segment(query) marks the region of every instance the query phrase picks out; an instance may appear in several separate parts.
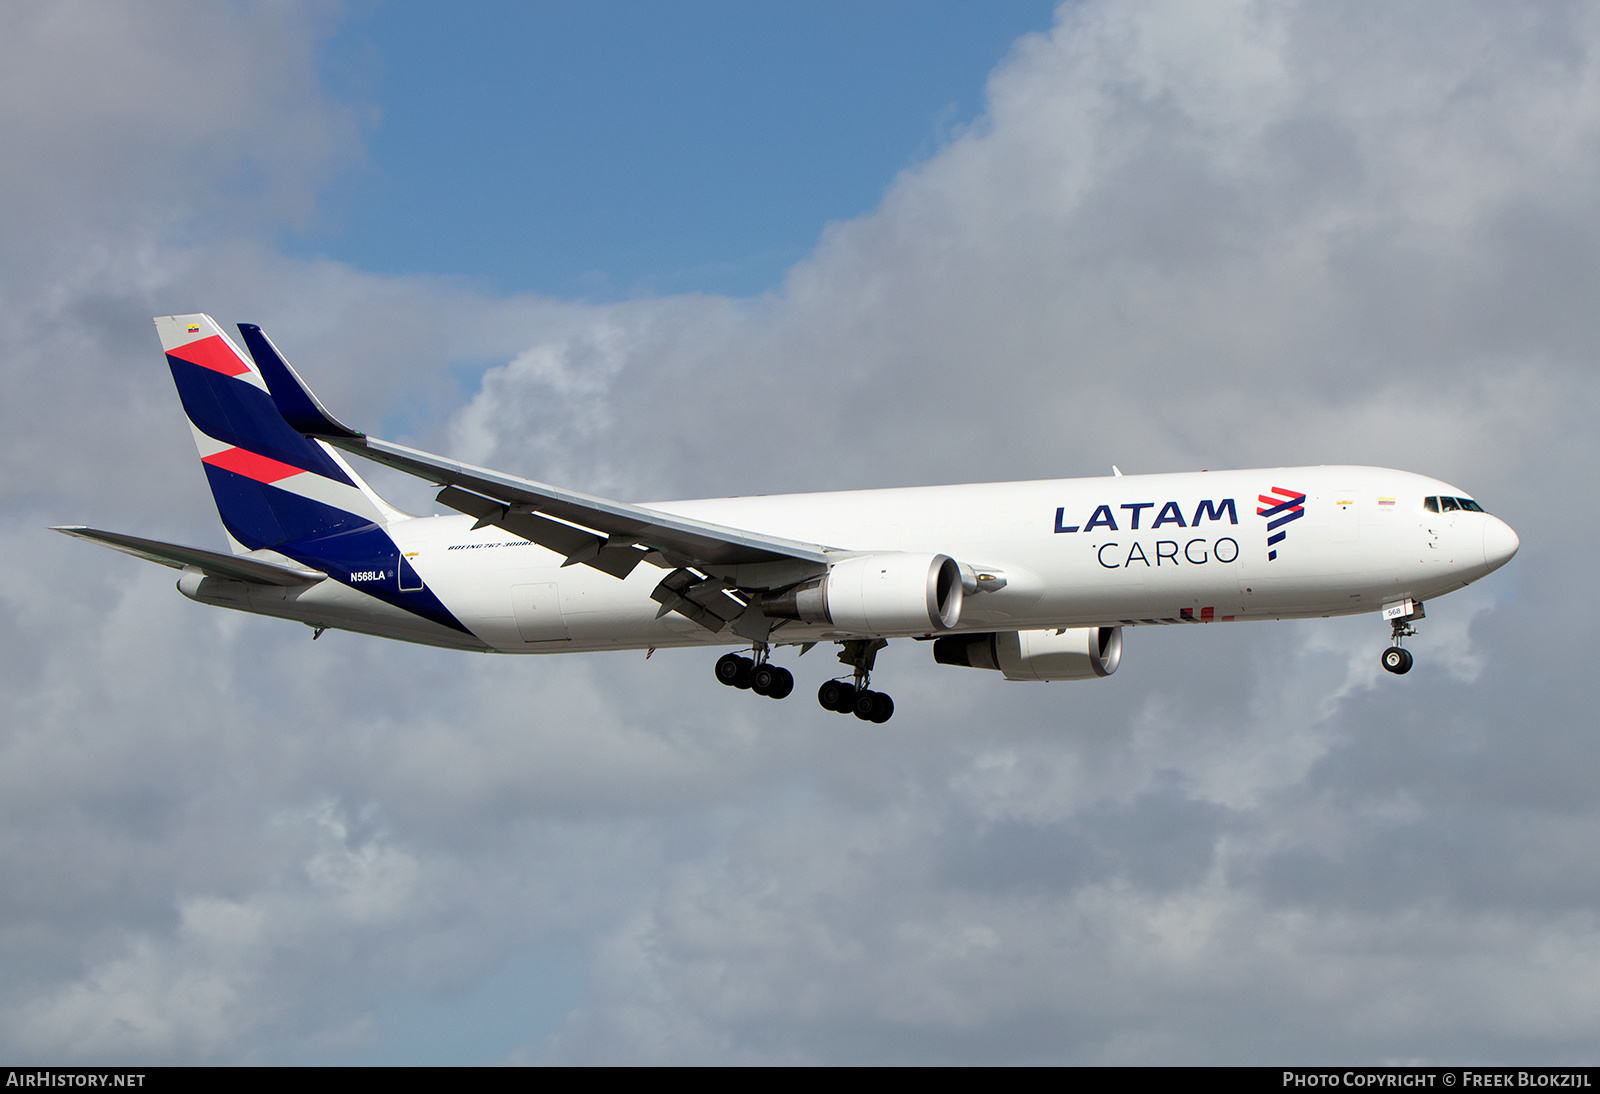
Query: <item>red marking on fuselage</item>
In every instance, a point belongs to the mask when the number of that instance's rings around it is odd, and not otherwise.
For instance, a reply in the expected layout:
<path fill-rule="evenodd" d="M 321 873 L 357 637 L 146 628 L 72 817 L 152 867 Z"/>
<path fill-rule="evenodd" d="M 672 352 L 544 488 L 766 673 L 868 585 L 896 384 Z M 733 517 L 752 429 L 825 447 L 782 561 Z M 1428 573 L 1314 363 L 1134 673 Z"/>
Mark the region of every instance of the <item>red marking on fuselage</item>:
<path fill-rule="evenodd" d="M 229 376 L 237 376 L 249 371 L 250 366 L 230 347 L 221 335 L 215 335 L 183 345 L 167 352 L 169 356 L 216 371 Z"/>
<path fill-rule="evenodd" d="M 239 448 L 234 447 L 204 458 L 203 462 L 244 476 L 263 483 L 272 483 L 290 476 L 303 473 L 303 469 Z"/>

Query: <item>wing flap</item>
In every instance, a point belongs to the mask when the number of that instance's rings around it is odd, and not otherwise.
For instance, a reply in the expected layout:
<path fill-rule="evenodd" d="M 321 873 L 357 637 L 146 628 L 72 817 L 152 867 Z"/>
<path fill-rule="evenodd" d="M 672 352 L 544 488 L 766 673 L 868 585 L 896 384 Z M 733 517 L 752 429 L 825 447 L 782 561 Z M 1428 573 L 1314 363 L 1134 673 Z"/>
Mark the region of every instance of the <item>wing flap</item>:
<path fill-rule="evenodd" d="M 564 565 L 587 564 L 619 578 L 625 578 L 640 561 L 644 561 L 648 552 L 627 542 L 617 542 L 572 525 L 548 519 L 527 511 L 525 507 L 512 505 L 452 486 L 446 486 L 436 497 L 440 503 L 476 518 L 480 527 L 492 525 L 565 556 Z"/>
<path fill-rule="evenodd" d="M 649 595 L 662 606 L 658 616 L 673 610 L 714 633 L 719 633 L 727 624 L 740 618 L 747 610 L 746 604 L 727 594 L 731 584 L 718 579 L 702 579 L 687 569 L 680 568 L 667 575 Z"/>
<path fill-rule="evenodd" d="M 177 569 L 193 567 L 209 575 L 250 583 L 286 587 L 313 584 L 325 579 L 327 575 L 319 571 L 284 565 L 237 555 L 227 554 L 79 526 L 59 526 L 51 529 L 67 535 L 105 546 L 142 559 Z"/>

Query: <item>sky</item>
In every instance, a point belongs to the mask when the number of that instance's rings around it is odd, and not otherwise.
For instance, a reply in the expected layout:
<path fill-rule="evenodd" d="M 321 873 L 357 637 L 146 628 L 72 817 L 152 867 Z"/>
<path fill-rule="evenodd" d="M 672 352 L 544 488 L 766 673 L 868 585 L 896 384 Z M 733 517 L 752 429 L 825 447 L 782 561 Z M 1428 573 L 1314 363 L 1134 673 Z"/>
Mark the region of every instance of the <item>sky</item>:
<path fill-rule="evenodd" d="M 1196 2 L 480 5 L 172 2 L 151 4 L 17 3 L 0 10 L 0 552 L 0 1058 L 33 1063 L 1593 1063 L 1600 1054 L 1600 751 L 1593 712 L 1596 412 L 1600 407 L 1600 11 L 1594 4 Z M 1126 631 L 1122 667 L 1105 681 L 1030 686 L 931 663 L 924 646 L 891 644 L 874 677 L 897 701 L 894 721 L 874 727 L 821 712 L 807 696 L 830 671 L 811 653 L 785 703 L 741 701 L 713 680 L 709 650 L 513 659 L 425 649 L 205 608 L 175 593 L 170 572 L 46 531 L 73 522 L 220 549 L 223 540 L 149 317 L 191 311 L 262 324 L 340 418 L 429 450 L 625 500 L 1209 468 L 1353 463 L 1401 467 L 1452 482 L 1516 528 L 1523 548 L 1509 567 L 1429 606 L 1406 678 L 1378 668 L 1388 631 L 1377 617 Z M 428 508 L 425 489 L 372 475 L 402 506 Z"/>
<path fill-rule="evenodd" d="M 366 162 L 323 189 L 314 220 L 284 234 L 292 254 L 330 254 L 370 272 L 454 274 L 499 291 L 529 291 L 587 300 L 698 291 L 750 296 L 776 288 L 786 270 L 806 255 L 827 223 L 869 212 L 897 172 L 926 156 L 980 113 L 985 77 L 1020 35 L 1049 28 L 1053 6 L 1045 0 L 1010 0 L 989 4 L 879 0 L 785 4 L 718 0 L 668 5 L 646 2 L 436 5 L 409 0 L 383 4 L 341 25 L 319 54 L 326 85 L 360 91 L 375 109 L 364 140 Z"/>

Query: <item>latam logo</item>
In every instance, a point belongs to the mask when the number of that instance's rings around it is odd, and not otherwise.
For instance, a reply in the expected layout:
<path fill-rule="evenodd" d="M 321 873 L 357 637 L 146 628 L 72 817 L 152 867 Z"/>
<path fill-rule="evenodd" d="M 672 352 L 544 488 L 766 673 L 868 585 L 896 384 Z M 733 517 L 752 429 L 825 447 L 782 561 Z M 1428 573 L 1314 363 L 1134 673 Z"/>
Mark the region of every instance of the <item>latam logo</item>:
<path fill-rule="evenodd" d="M 1282 530 L 1285 526 L 1304 515 L 1305 493 L 1274 486 L 1271 493 L 1258 495 L 1259 506 L 1256 515 L 1268 518 L 1267 532 L 1268 560 L 1277 559 L 1276 545 L 1286 539 L 1287 532 Z"/>
<path fill-rule="evenodd" d="M 1230 524 L 1237 525 L 1238 519 L 1234 499 L 1226 498 L 1218 502 L 1209 499 L 1200 501 L 1194 511 L 1192 519 L 1186 520 L 1178 501 L 1170 501 L 1161 506 L 1148 526 L 1148 530 L 1157 530 L 1167 525 L 1174 525 L 1179 528 L 1199 527 L 1203 519 L 1219 522 L 1226 518 Z M 1059 533 L 1091 532 L 1102 528 L 1111 531 L 1123 531 L 1111 505 L 1103 504 L 1096 507 L 1084 525 L 1066 525 L 1066 509 L 1062 506 L 1056 510 L 1054 532 Z M 1145 510 L 1157 509 L 1158 502 L 1118 504 L 1129 530 L 1141 530 L 1141 517 Z"/>

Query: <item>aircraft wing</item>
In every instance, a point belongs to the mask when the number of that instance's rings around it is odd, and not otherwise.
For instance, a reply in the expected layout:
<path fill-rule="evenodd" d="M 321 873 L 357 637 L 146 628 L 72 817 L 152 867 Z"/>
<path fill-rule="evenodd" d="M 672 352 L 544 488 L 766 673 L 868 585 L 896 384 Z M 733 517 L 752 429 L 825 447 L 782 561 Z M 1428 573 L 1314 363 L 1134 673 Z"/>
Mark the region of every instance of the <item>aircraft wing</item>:
<path fill-rule="evenodd" d="M 251 583 L 286 587 L 315 584 L 328 576 L 319 571 L 285 565 L 79 526 L 59 526 L 51 529 L 73 537 L 97 543 L 142 559 L 177 569 L 193 567 L 208 575 Z"/>
<path fill-rule="evenodd" d="M 258 327 L 241 323 L 240 330 L 281 414 L 296 431 L 443 486 L 438 502 L 477 518 L 479 526 L 494 525 L 566 556 L 566 565 L 584 563 L 622 578 L 653 552 L 668 566 L 705 568 L 793 560 L 827 566 L 828 552 L 823 546 L 702 522 L 637 505 L 617 502 L 452 460 L 368 436 L 344 426 L 331 416 Z"/>
<path fill-rule="evenodd" d="M 555 549 L 578 557 L 568 561 L 587 561 L 605 548 L 641 546 L 692 564 L 727 565 L 797 559 L 825 564 L 827 555 L 821 546 L 758 534 L 677 516 L 636 505 L 621 503 L 469 465 L 366 436 L 360 439 L 328 440 L 337 446 L 445 486 L 438 496 L 439 502 L 511 531 L 526 527 L 535 542 L 562 540 Z M 605 543 L 575 543 L 565 532 L 578 532 L 572 524 L 604 534 Z M 559 525 L 543 517 L 554 517 L 570 525 Z"/>

